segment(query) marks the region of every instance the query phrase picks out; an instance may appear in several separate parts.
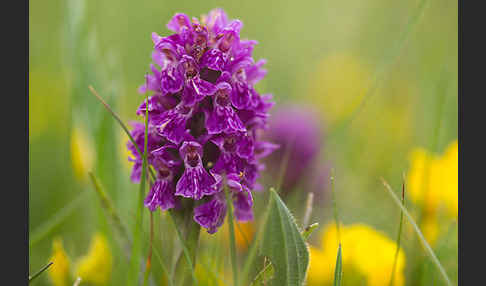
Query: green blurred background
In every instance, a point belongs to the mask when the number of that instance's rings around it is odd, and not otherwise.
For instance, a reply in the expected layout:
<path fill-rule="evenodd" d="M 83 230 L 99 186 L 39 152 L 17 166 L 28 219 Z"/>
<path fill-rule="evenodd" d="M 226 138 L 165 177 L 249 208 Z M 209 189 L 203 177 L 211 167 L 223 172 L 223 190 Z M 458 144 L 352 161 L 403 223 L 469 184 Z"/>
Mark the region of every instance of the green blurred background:
<path fill-rule="evenodd" d="M 62 237 L 68 253 L 74 257 L 84 254 L 94 231 L 104 231 L 117 248 L 102 210 L 85 172 L 93 170 L 100 179 L 129 226 L 133 219 L 138 186 L 129 181 L 130 168 L 124 149 L 126 138 L 117 124 L 89 92 L 88 85 L 93 85 L 125 122 L 136 119 L 135 110 L 144 97 L 136 92 L 150 66 L 152 48 L 151 33 L 170 34 L 165 25 L 176 11 L 198 17 L 216 7 L 224 8 L 230 18 L 243 20 L 242 38 L 257 39 L 254 58 L 267 58 L 267 77 L 256 86 L 259 91 L 273 93 L 276 104 L 291 103 L 310 105 L 320 112 L 325 141 L 321 160 L 331 161 L 336 174 L 336 190 L 341 219 L 346 224 L 357 222 L 367 223 L 395 238 L 399 211 L 386 194 L 378 178 L 385 177 L 396 190 L 400 189 L 402 174 L 408 170 L 408 154 L 413 147 L 421 146 L 439 154 L 457 136 L 458 44 L 458 1 L 428 1 L 421 13 L 417 12 L 422 1 L 391 1 L 381 0 L 359 1 L 191 1 L 124 1 L 102 0 L 72 1 L 29 1 L 29 179 L 29 220 L 30 240 L 29 255 L 30 273 L 44 265 L 51 253 L 53 237 Z M 325 224 L 331 217 L 330 203 L 314 209 L 313 220 Z M 114 275 L 123 270 L 123 258 L 114 258 Z M 404 245 L 415 239 L 413 233 L 404 234 Z M 81 151 L 71 142 L 73 137 L 81 139 Z M 46 277 L 40 277 L 37 285 L 49 285 Z M 352 121 L 346 125 L 347 119 L 358 109 Z M 114 286 L 124 277 L 112 278 Z M 365 92 L 372 87 L 377 87 L 371 95 Z"/>

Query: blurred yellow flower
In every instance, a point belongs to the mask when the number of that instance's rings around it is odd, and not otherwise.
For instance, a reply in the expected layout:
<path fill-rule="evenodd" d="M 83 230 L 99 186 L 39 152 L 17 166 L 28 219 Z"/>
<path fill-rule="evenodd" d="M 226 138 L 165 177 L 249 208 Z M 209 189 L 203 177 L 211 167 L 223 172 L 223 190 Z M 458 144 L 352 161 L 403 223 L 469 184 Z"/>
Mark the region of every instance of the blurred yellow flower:
<path fill-rule="evenodd" d="M 422 148 L 415 148 L 410 154 L 410 169 L 408 175 L 408 185 L 407 192 L 413 202 L 421 207 L 424 213 L 423 221 L 421 226 L 428 241 L 433 245 L 439 233 L 439 227 L 438 222 L 440 209 L 445 210 L 441 214 L 446 218 L 457 218 L 458 214 L 458 140 L 451 142 L 442 155 L 434 155 Z"/>
<path fill-rule="evenodd" d="M 53 242 L 53 246 L 52 255 L 50 259 L 53 263 L 48 270 L 48 275 L 54 286 L 61 286 L 68 285 L 69 281 L 70 272 L 70 264 L 69 259 L 64 249 L 62 241 L 60 238 L 56 238 Z"/>
<path fill-rule="evenodd" d="M 132 167 L 133 163 L 134 162 L 129 161 L 128 158 L 132 158 L 134 157 L 127 147 L 127 143 L 129 139 L 125 132 L 121 131 L 119 137 L 119 149 L 121 161 L 121 163 L 126 170 L 130 171 Z"/>
<path fill-rule="evenodd" d="M 389 285 L 391 277 L 396 249 L 396 243 L 383 234 L 364 224 L 355 224 L 347 226 L 341 226 L 340 230 L 341 234 L 342 250 L 343 271 L 347 273 L 347 281 L 358 281 L 362 279 L 352 279 L 358 277 L 362 277 L 367 283 L 366 285 L 374 286 Z M 309 285 L 325 285 L 332 284 L 334 277 L 334 269 L 336 260 L 338 245 L 338 239 L 337 230 L 335 224 L 329 224 L 322 233 L 320 249 L 310 245 L 310 265 L 308 275 L 308 281 Z M 403 250 L 399 250 L 394 279 L 394 285 L 399 286 L 404 285 L 404 279 L 405 257 Z"/>
<path fill-rule="evenodd" d="M 76 264 L 77 266 L 76 276 L 81 278 L 83 282 L 88 282 L 97 285 L 104 285 L 108 283 L 111 277 L 112 265 L 112 254 L 108 242 L 104 236 L 98 233 L 93 236 L 88 253 L 84 256 L 80 258 Z"/>
<path fill-rule="evenodd" d="M 92 142 L 90 138 L 86 133 L 84 128 L 80 125 L 74 125 L 72 128 L 70 150 L 71 148 L 71 157 L 72 165 L 74 172 L 75 176 L 82 181 L 87 178 L 87 172 L 92 170 L 94 164 L 95 156 L 95 151 Z"/>
<path fill-rule="evenodd" d="M 353 110 L 355 110 L 360 103 L 367 90 L 371 86 L 370 72 L 367 67 L 352 55 L 338 53 L 325 58 L 320 62 L 316 76 L 312 80 L 309 94 L 312 98 L 312 101 L 322 108 L 324 119 L 331 124 L 335 123 L 349 116 Z"/>
<path fill-rule="evenodd" d="M 250 221 L 251 222 L 235 222 L 235 242 L 237 247 L 240 251 L 244 251 L 248 248 L 250 243 L 252 242 L 255 231 L 254 223 Z"/>

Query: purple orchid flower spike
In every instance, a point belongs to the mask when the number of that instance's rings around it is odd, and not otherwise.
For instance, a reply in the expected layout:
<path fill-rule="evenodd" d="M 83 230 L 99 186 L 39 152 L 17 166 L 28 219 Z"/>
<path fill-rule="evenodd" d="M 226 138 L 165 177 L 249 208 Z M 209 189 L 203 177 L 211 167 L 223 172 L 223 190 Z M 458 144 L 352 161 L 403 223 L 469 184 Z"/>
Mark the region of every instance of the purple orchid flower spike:
<path fill-rule="evenodd" d="M 258 93 L 254 85 L 266 75 L 265 60 L 255 61 L 252 56 L 256 41 L 241 39 L 240 32 L 243 26 L 241 20 L 230 20 L 222 9 L 214 9 L 200 19 L 190 17 L 182 13 L 175 14 L 166 27 L 175 33 L 162 37 L 152 32 L 153 47 L 151 69 L 139 91 L 144 94 L 149 91 L 148 104 L 144 100 L 135 113 L 143 118 L 148 112 L 148 163 L 154 171 L 155 177 L 149 193 L 145 200 L 145 206 L 153 211 L 174 208 L 183 200 L 203 201 L 194 209 L 193 219 L 210 232 L 215 233 L 224 221 L 226 206 L 222 189 L 227 186 L 233 198 L 236 219 L 244 221 L 253 219 L 253 192 L 262 189 L 257 181 L 264 166 L 259 160 L 276 150 L 277 145 L 261 140 L 262 133 L 268 126 L 269 109 L 273 106 L 272 95 Z M 127 146 L 132 154 L 133 167 L 131 179 L 136 182 L 141 179 L 142 158 L 133 144 L 128 142 Z M 138 123 L 133 126 L 132 134 L 138 147 L 143 150 L 145 125 Z M 226 175 L 228 180 L 221 180 Z"/>

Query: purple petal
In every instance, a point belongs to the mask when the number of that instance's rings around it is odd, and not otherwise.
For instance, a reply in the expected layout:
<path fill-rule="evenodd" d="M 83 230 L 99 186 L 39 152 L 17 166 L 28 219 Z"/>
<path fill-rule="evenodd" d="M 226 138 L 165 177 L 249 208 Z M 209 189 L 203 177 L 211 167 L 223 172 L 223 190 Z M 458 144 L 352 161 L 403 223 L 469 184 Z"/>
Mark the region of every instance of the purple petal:
<path fill-rule="evenodd" d="M 203 167 L 201 162 L 195 167 L 187 167 L 182 176 L 177 183 L 176 188 L 176 195 L 196 199 L 194 200 L 199 200 L 205 195 L 211 195 L 219 191 L 216 187 L 216 181 Z"/>
<path fill-rule="evenodd" d="M 200 61 L 201 61 L 201 65 L 202 67 L 206 67 L 213 70 L 222 71 L 225 66 L 226 62 L 226 60 L 224 54 L 220 51 L 216 49 L 212 49 L 205 52 Z"/>
<path fill-rule="evenodd" d="M 155 181 L 147 196 L 144 201 L 144 205 L 151 211 L 155 211 L 158 206 L 163 211 L 175 207 L 175 202 L 174 191 L 171 183 L 167 180 L 159 180 L 161 179 Z"/>
<path fill-rule="evenodd" d="M 235 209 L 235 216 L 237 220 L 242 221 L 248 221 L 253 220 L 253 213 L 252 209 L 253 203 L 253 199 L 250 191 L 246 190 L 245 191 L 239 192 L 235 194 L 234 195 L 233 202 Z"/>
<path fill-rule="evenodd" d="M 206 127 L 209 134 L 218 134 L 222 132 L 229 133 L 237 132 L 242 131 L 246 131 L 245 127 L 231 106 L 223 107 L 219 106 L 215 106 L 213 112 L 211 112 L 207 118 L 206 123 Z"/>
<path fill-rule="evenodd" d="M 161 74 L 160 88 L 161 90 L 164 94 L 170 94 L 175 93 L 181 90 L 184 84 L 184 81 L 183 76 L 175 66 L 169 66 L 169 67 L 162 71 Z"/>
<path fill-rule="evenodd" d="M 196 142 L 184 142 L 180 149 L 180 155 L 184 158 L 185 170 L 182 176 L 177 183 L 176 188 L 176 195 L 192 198 L 196 200 L 200 199 L 205 195 L 210 195 L 218 192 L 216 181 L 203 167 L 202 162 L 202 146 Z"/>
<path fill-rule="evenodd" d="M 214 94 L 217 90 L 216 86 L 213 84 L 207 81 L 203 80 L 198 76 L 195 77 L 191 79 L 191 86 L 194 90 L 197 96 L 196 95 L 196 100 L 199 101 L 204 98 L 204 96 L 210 95 Z"/>
<path fill-rule="evenodd" d="M 160 124 L 158 128 L 159 133 L 173 143 L 178 144 L 182 142 L 185 137 L 186 131 L 186 124 L 188 119 L 192 113 L 192 109 L 184 106 L 179 105 L 174 109 L 170 110 L 162 115 L 159 120 Z M 181 109 L 188 109 L 190 110 L 181 112 Z"/>
<path fill-rule="evenodd" d="M 191 27 L 191 23 L 190 19 L 186 14 L 180 13 L 176 13 L 171 20 L 167 25 L 167 28 L 170 30 L 178 33 L 184 27 L 189 28 Z"/>
<path fill-rule="evenodd" d="M 226 206 L 225 202 L 217 198 L 214 198 L 210 201 L 200 205 L 194 209 L 194 220 L 203 227 L 207 229 L 207 232 L 211 234 L 216 232 L 221 225 L 223 224 L 226 213 Z"/>

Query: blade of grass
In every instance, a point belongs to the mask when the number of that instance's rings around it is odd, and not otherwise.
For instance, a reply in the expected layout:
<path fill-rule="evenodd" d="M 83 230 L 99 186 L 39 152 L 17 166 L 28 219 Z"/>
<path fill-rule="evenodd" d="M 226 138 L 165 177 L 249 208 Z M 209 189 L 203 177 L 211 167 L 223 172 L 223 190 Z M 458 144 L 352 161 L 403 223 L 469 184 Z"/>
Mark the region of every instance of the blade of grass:
<path fill-rule="evenodd" d="M 152 243 L 152 247 L 151 248 L 153 253 L 157 259 L 156 259 L 162 269 L 163 274 L 167 277 L 168 286 L 173 286 L 174 284 L 172 280 L 166 264 L 165 263 L 162 259 L 162 257 L 160 253 L 155 246 L 154 248 Z M 147 235 L 146 231 L 144 229 L 144 235 Z"/>
<path fill-rule="evenodd" d="M 108 216 L 116 227 L 117 231 L 118 230 L 125 241 L 125 245 L 128 250 L 131 244 L 131 240 L 125 226 L 122 222 L 120 217 L 111 199 L 105 191 L 100 182 L 92 172 L 88 172 L 89 175 L 95 190 L 99 197 L 102 205 L 105 210 L 108 214 Z"/>
<path fill-rule="evenodd" d="M 224 189 L 226 201 L 227 203 L 229 232 L 230 240 L 230 252 L 233 275 L 234 286 L 238 286 L 238 273 L 237 266 L 236 247 L 235 236 L 234 225 L 233 204 L 232 199 L 228 192 L 228 191 L 226 187 Z M 226 186 L 226 184 L 223 185 Z"/>
<path fill-rule="evenodd" d="M 422 0 L 419 4 L 416 10 L 409 19 L 401 35 L 394 46 L 390 49 L 391 51 L 382 65 L 375 74 L 371 87 L 367 90 L 360 103 L 352 113 L 346 118 L 340 122 L 329 132 L 328 137 L 329 138 L 336 134 L 339 134 L 347 126 L 352 122 L 363 109 L 365 105 L 375 93 L 379 85 L 386 79 L 386 75 L 388 75 L 391 68 L 401 55 L 403 50 L 412 31 L 418 23 L 424 13 L 427 1 L 428 0 Z"/>
<path fill-rule="evenodd" d="M 281 165 L 281 167 L 279 171 L 279 175 L 276 186 L 277 186 L 276 191 L 280 193 L 281 189 L 290 159 L 291 151 L 293 148 L 296 139 L 294 135 L 293 137 L 289 142 L 286 147 L 286 148 Z"/>
<path fill-rule="evenodd" d="M 29 276 L 29 285 L 31 281 L 32 281 L 45 271 L 53 264 L 53 262 L 49 262 L 49 263 L 39 270 L 38 272 L 31 276 Z"/>
<path fill-rule="evenodd" d="M 29 248 L 34 245 L 46 236 L 57 226 L 61 223 L 74 212 L 77 208 L 81 206 L 81 205 L 87 197 L 88 192 L 82 192 L 72 201 L 60 210 L 53 216 L 46 221 L 40 226 L 33 231 L 32 230 L 31 237 L 29 243 Z"/>
<path fill-rule="evenodd" d="M 339 219 L 338 212 L 335 195 L 335 188 L 334 181 L 335 177 L 334 174 L 334 170 L 332 167 L 331 172 L 330 180 L 331 184 L 331 196 L 333 211 L 334 219 L 336 224 L 338 239 L 339 244 L 341 244 L 341 237 Z"/>
<path fill-rule="evenodd" d="M 396 266 L 397 264 L 400 247 L 403 221 L 403 212 L 401 209 L 400 214 L 399 229 L 398 231 L 396 243 L 396 248 L 392 270 L 389 286 L 393 286 L 394 282 L 394 278 L 396 270 Z M 405 177 L 403 174 L 402 179 L 402 192 L 401 201 L 404 206 L 405 193 Z"/>
<path fill-rule="evenodd" d="M 342 283 L 342 278 L 343 274 L 342 269 L 342 255 L 341 244 L 339 244 L 338 248 L 338 252 L 337 254 L 335 270 L 334 279 L 334 286 L 340 286 Z"/>
<path fill-rule="evenodd" d="M 308 224 L 312 212 L 313 200 L 314 196 L 313 192 L 309 192 L 307 197 L 306 204 L 306 206 L 303 221 L 303 227 L 305 228 Z"/>
<path fill-rule="evenodd" d="M 110 112 L 111 114 L 119 124 L 124 131 L 127 135 L 129 139 L 130 140 L 141 157 L 143 157 L 143 153 L 142 152 L 136 143 L 130 132 L 126 126 L 120 118 L 111 108 L 101 97 L 94 88 L 90 85 L 89 88 L 92 94 L 102 103 L 106 110 Z M 149 167 L 150 175 L 154 181 L 156 177 L 153 169 Z"/>
<path fill-rule="evenodd" d="M 141 174 L 139 195 L 137 203 L 137 213 L 136 222 L 134 226 L 133 231 L 134 242 L 132 246 L 131 264 L 128 272 L 127 285 L 137 285 L 138 270 L 140 265 L 142 245 L 141 244 L 141 236 L 142 232 L 143 216 L 144 207 L 143 202 L 145 194 L 145 190 L 147 166 L 148 123 L 148 107 L 146 110 L 145 123 L 144 146 L 144 151 L 142 157 L 142 170 Z M 148 106 L 148 96 L 146 93 L 146 106 Z"/>
<path fill-rule="evenodd" d="M 73 286 L 79 286 L 82 280 L 81 277 L 77 277 L 77 278 L 74 283 Z"/>
<path fill-rule="evenodd" d="M 249 246 L 250 243 L 247 237 L 247 236 L 241 228 L 240 224 L 239 223 L 235 223 L 236 227 L 237 228 L 239 233 L 245 242 L 245 245 L 248 246 Z"/>
<path fill-rule="evenodd" d="M 246 256 L 245 262 L 243 266 L 242 275 L 239 277 L 242 277 L 242 281 L 241 281 L 240 285 L 246 285 L 250 272 L 252 266 L 254 266 L 254 262 L 257 256 L 258 245 L 261 240 L 261 238 L 263 231 L 263 224 L 260 224 L 255 235 L 255 238 L 250 246 L 247 257 Z"/>
<path fill-rule="evenodd" d="M 381 178 L 383 185 L 384 183 L 385 188 L 393 199 L 393 200 L 401 209 L 407 218 L 409 222 L 413 227 L 424 247 L 427 253 L 430 257 L 435 266 L 436 266 L 447 285 L 451 286 L 453 285 L 448 276 L 445 270 L 436 256 L 429 244 L 426 240 L 419 228 L 407 210 L 400 201 L 392 189 L 386 181 L 382 178 Z"/>
<path fill-rule="evenodd" d="M 154 232 L 153 227 L 154 227 L 153 220 L 153 214 L 154 213 L 150 212 L 150 229 L 149 248 L 149 252 L 147 258 L 143 284 L 144 286 L 148 285 L 148 279 L 150 272 L 151 266 L 152 248 Z"/>

